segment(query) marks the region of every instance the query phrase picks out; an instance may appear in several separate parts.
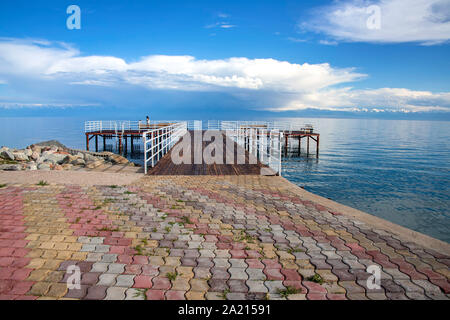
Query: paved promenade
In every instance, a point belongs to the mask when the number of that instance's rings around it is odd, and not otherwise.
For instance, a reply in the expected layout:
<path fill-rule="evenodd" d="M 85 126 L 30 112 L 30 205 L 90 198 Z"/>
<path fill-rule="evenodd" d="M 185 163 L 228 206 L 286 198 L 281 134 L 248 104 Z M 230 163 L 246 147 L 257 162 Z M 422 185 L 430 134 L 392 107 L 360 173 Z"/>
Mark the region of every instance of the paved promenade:
<path fill-rule="evenodd" d="M 350 217 L 346 213 L 330 209 L 301 195 L 300 189 L 279 177 L 245 176 L 148 176 L 126 186 L 61 185 L 9 184 L 0 189 L 0 299 L 312 299 L 448 299 L 450 295 L 450 258 L 443 249 L 438 252 Z M 367 289 L 367 278 L 372 275 L 365 270 L 370 265 L 381 266 L 381 289 Z M 66 272 L 70 265 L 77 265 L 81 272 L 81 289 L 67 289 L 66 280 L 72 276 Z"/>

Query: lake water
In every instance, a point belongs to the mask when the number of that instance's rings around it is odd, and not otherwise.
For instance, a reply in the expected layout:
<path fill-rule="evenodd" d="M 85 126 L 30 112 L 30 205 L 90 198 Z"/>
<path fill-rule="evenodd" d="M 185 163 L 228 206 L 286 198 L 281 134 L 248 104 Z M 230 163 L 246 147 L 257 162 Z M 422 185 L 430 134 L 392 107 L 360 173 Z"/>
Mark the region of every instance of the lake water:
<path fill-rule="evenodd" d="M 320 155 L 318 160 L 312 155 L 291 156 L 284 160 L 282 175 L 294 183 L 314 193 L 445 241 L 450 242 L 450 122 L 437 121 L 383 120 L 341 119 L 302 119 L 293 120 L 302 123 L 312 123 L 316 131 L 320 133 Z M 0 145 L 21 148 L 39 141 L 55 139 L 72 148 L 85 148 L 84 119 L 76 118 L 0 118 Z M 314 142 L 310 150 L 314 155 Z M 304 139 L 301 147 L 305 147 Z"/>

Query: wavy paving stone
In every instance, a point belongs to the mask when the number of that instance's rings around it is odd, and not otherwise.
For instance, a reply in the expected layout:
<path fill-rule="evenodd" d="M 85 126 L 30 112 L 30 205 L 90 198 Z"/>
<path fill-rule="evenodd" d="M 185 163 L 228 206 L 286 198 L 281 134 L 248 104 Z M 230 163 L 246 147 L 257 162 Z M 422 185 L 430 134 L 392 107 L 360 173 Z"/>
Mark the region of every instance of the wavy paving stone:
<path fill-rule="evenodd" d="M 111 300 L 176 299 L 285 299 L 281 293 L 288 289 L 297 289 L 297 293 L 287 295 L 288 300 L 397 299 L 449 299 L 450 257 L 401 239 L 387 231 L 375 228 L 299 196 L 295 186 L 275 177 L 244 176 L 226 177 L 196 176 L 151 176 L 128 186 L 100 186 L 88 187 L 57 185 L 42 186 L 17 185 L 0 188 L 0 299 L 104 299 Z M 381 288 L 369 289 L 367 282 L 372 275 L 365 270 L 374 264 L 381 269 Z M 68 288 L 67 284 L 75 275 L 74 270 L 80 270 L 80 288 Z"/>

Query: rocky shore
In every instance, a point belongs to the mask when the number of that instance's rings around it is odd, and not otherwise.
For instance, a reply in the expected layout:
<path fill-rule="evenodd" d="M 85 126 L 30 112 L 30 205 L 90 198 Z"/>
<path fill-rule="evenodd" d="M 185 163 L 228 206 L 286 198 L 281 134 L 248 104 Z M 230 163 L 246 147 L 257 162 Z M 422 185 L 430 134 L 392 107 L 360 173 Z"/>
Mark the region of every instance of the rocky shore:
<path fill-rule="evenodd" d="M 104 164 L 118 164 L 123 165 L 134 166 L 136 165 L 125 158 L 119 155 L 109 152 L 91 152 L 71 149 L 63 145 L 57 141 L 52 140 L 44 142 L 33 144 L 23 149 L 17 149 L 5 147 L 0 147 L 0 170 L 10 171 L 33 170 L 41 170 L 45 171 L 56 170 L 73 170 L 81 167 L 88 168 L 94 168 Z"/>

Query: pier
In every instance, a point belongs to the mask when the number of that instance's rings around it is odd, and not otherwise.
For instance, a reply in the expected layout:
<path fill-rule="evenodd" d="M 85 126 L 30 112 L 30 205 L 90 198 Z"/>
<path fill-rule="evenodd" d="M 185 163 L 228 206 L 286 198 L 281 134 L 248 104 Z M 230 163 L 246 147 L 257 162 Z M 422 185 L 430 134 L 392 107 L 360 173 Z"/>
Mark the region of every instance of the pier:
<path fill-rule="evenodd" d="M 228 175 L 261 174 L 261 170 L 270 169 L 265 171 L 269 175 L 273 174 L 281 175 L 281 165 L 282 157 L 288 157 L 288 150 L 293 150 L 296 155 L 300 156 L 302 151 L 302 140 L 306 140 L 306 156 L 309 157 L 311 153 L 310 145 L 315 143 L 315 156 L 319 158 L 319 142 L 320 134 L 315 132 L 311 124 L 301 125 L 287 121 L 232 121 L 210 120 L 206 122 L 198 120 L 165 120 L 153 121 L 148 124 L 140 121 L 125 121 L 89 121 L 85 122 L 86 148 L 89 152 L 90 142 L 94 138 L 95 151 L 99 151 L 99 136 L 103 141 L 103 150 L 107 150 L 107 140 L 112 141 L 119 153 L 125 155 L 130 151 L 132 154 L 136 146 L 142 146 L 144 155 L 143 160 L 145 173 L 153 175 L 169 174 L 184 175 Z M 202 137 L 194 144 L 195 132 L 206 132 L 220 132 L 219 137 L 223 137 L 223 143 L 219 143 L 216 147 L 226 152 L 221 156 L 216 157 L 215 163 L 195 163 L 193 153 L 190 158 L 191 163 L 175 164 L 171 161 L 172 151 L 175 145 L 185 138 L 191 137 L 191 153 L 199 147 L 202 151 L 209 146 Z M 293 141 L 297 141 L 298 145 L 294 145 Z"/>

